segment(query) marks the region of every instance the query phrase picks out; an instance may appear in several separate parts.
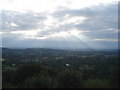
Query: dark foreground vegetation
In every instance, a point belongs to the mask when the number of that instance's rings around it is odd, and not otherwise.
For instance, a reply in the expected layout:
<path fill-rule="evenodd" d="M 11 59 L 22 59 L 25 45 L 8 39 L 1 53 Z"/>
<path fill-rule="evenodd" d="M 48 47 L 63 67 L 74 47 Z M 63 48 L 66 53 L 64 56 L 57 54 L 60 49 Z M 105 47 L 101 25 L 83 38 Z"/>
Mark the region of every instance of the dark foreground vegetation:
<path fill-rule="evenodd" d="M 118 66 L 119 62 L 118 61 L 118 54 L 117 50 L 98 50 L 100 51 L 94 50 L 89 50 L 73 51 L 61 50 L 41 49 L 8 49 L 4 48 L 3 50 L 3 54 L 2 65 L 3 71 L 2 69 L 3 79 L 3 88 L 118 88 L 118 80 L 119 82 L 118 75 L 119 70 Z"/>

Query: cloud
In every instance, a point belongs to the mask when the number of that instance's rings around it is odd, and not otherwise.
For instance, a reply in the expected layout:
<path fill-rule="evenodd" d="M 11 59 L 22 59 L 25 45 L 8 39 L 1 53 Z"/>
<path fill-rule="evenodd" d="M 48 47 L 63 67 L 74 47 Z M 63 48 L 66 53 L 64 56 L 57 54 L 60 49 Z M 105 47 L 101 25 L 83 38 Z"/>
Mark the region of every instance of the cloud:
<path fill-rule="evenodd" d="M 111 4 L 106 6 L 102 5 L 96 6 L 88 8 L 86 8 L 75 10 L 66 8 L 66 9 L 56 12 L 52 15 L 55 17 L 59 18 L 63 17 L 62 18 L 66 16 L 67 15 L 71 16 L 69 17 L 76 16 L 85 16 L 83 17 L 87 18 L 81 25 L 81 23 L 77 25 L 72 24 L 79 29 L 88 30 L 100 30 L 109 28 L 113 28 L 117 29 L 117 24 L 118 16 L 117 18 L 118 12 L 118 8 L 117 4 Z"/>
<path fill-rule="evenodd" d="M 117 41 L 118 35 L 118 8 L 117 4 L 112 4 L 108 5 L 101 5 L 88 8 L 85 8 L 77 10 L 68 9 L 68 8 L 65 9 L 54 13 L 53 16 L 57 18 L 62 18 L 63 20 L 65 16 L 69 16 L 69 18 L 80 16 L 87 18 L 81 23 L 78 22 L 77 24 L 75 23 L 64 24 L 62 27 L 66 28 L 69 32 L 70 28 L 75 28 L 79 31 L 90 31 L 88 32 L 83 32 L 83 35 L 87 36 L 88 38 L 95 39 L 100 39 L 98 38 L 105 39 L 116 39 Z"/>
<path fill-rule="evenodd" d="M 24 13 L 13 11 L 8 11 L 4 10 L 2 13 L 2 17 L 3 39 L 3 45 L 9 47 L 37 47 L 66 48 L 113 48 L 117 48 L 118 31 L 117 30 L 118 24 L 117 19 L 118 19 L 117 15 L 118 13 L 117 8 L 117 4 L 110 4 L 108 5 L 100 5 L 92 7 L 79 9 L 73 9 L 62 7 L 63 8 L 57 10 L 53 13 L 47 13 L 45 12 L 37 13 L 29 11 Z"/>
<path fill-rule="evenodd" d="M 21 13 L 14 11 L 9 11 L 3 10 L 2 13 L 2 21 L 1 19 L 2 23 L 2 26 L 3 32 L 6 31 L 22 30 L 26 30 L 35 29 L 43 27 L 42 22 L 45 18 L 46 20 L 46 17 L 40 13 L 35 13 L 31 12 Z"/>

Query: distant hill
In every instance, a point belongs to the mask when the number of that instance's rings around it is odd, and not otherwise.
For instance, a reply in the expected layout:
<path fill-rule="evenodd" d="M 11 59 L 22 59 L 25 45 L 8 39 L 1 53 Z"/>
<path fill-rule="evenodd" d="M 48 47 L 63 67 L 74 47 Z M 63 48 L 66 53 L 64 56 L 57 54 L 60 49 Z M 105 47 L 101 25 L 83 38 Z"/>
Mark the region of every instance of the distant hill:
<path fill-rule="evenodd" d="M 56 49 L 42 48 L 33 48 L 19 49 L 14 49 L 6 48 L 2 48 L 2 53 L 5 54 L 3 53 L 16 54 L 26 54 L 24 55 L 29 54 L 37 54 L 48 55 L 52 55 L 57 54 L 62 55 L 75 54 L 84 55 L 82 54 L 86 55 L 101 54 L 105 54 L 103 55 L 108 54 L 118 54 L 116 53 L 120 52 L 120 50 L 95 50 L 87 49 L 73 50 L 66 50 Z"/>

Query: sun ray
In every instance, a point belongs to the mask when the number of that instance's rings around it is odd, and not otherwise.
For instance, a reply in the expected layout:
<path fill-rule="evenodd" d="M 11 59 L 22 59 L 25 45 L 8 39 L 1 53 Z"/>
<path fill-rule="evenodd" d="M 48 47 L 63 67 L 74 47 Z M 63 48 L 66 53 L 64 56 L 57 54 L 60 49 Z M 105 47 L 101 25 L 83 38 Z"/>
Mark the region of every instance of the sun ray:
<path fill-rule="evenodd" d="M 76 30 L 72 30 L 74 31 L 68 32 L 77 39 L 78 39 L 80 43 L 82 40 L 82 43 L 85 43 L 88 47 L 93 49 L 98 48 L 101 48 L 100 45 L 94 42 L 90 42 L 92 41 L 87 37 L 81 33 L 80 33 Z M 98 46 L 99 46 L 100 47 L 98 47 Z"/>

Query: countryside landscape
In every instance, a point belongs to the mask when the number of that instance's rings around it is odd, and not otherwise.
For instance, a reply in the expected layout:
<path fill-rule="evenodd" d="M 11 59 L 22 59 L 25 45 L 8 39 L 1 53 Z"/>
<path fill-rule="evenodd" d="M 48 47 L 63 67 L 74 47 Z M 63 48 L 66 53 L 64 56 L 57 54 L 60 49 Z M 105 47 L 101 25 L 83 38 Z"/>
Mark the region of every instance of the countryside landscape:
<path fill-rule="evenodd" d="M 9 88 L 119 88 L 119 76 L 120 66 L 119 57 L 120 51 L 119 44 L 120 40 L 119 33 L 119 22 L 120 6 L 119 0 L 3 0 L 0 8 L 0 63 L 0 78 L 0 88 L 4 89 Z M 1 79 L 2 75 L 2 81 Z"/>
<path fill-rule="evenodd" d="M 118 50 L 71 50 L 67 50 L 47 49 L 43 49 L 45 48 L 39 49 L 32 48 L 24 49 L 13 49 L 3 48 L 3 53 L 2 66 L 3 72 L 2 70 L 3 76 L 3 88 L 118 88 Z"/>

